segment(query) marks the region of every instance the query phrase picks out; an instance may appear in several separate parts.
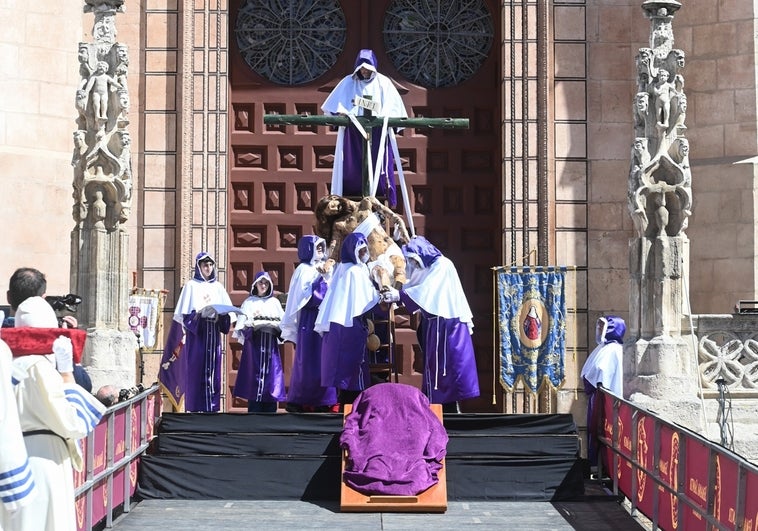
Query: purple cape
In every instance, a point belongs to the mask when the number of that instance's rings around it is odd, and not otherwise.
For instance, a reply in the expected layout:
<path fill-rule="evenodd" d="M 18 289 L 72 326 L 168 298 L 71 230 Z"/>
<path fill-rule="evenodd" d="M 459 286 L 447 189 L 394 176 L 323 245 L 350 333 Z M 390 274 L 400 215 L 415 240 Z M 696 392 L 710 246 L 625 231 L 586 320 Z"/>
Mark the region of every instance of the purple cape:
<path fill-rule="evenodd" d="M 394 383 L 381 383 L 373 386 L 360 394 L 355 400 L 351 414 L 347 416 L 339 445 L 348 451 L 343 479 L 348 486 L 366 495 L 380 494 L 385 495 L 414 496 L 426 490 L 438 482 L 437 474 L 442 467 L 448 439 L 444 426 L 432 411 L 425 396 L 412 386 Z"/>

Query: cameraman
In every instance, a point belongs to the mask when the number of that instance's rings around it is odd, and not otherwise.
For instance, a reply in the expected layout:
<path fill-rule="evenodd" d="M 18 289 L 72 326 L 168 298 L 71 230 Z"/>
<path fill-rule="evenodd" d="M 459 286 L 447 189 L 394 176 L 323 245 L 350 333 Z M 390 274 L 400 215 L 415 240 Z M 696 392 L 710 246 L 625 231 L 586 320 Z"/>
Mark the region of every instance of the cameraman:
<path fill-rule="evenodd" d="M 2 323 L 2 327 L 14 327 L 15 313 L 19 305 L 27 299 L 34 296 L 39 296 L 44 298 L 47 288 L 46 278 L 38 269 L 24 267 L 16 270 L 11 277 L 9 281 L 9 288 L 6 295 L 9 304 L 11 308 L 11 316 L 7 317 Z M 76 328 L 78 323 L 75 317 L 68 315 L 61 318 L 61 327 L 66 328 Z"/>
<path fill-rule="evenodd" d="M 11 315 L 3 320 L 2 328 L 14 327 L 15 321 L 15 314 L 19 305 L 29 298 L 37 296 L 45 298 L 47 287 L 45 275 L 37 269 L 27 267 L 17 268 L 10 279 L 6 296 L 11 309 Z M 89 392 L 93 391 L 91 380 L 84 367 L 79 364 L 74 364 L 74 372 L 75 382 Z M 77 328 L 78 323 L 75 317 L 67 314 L 59 319 L 60 328 Z"/>

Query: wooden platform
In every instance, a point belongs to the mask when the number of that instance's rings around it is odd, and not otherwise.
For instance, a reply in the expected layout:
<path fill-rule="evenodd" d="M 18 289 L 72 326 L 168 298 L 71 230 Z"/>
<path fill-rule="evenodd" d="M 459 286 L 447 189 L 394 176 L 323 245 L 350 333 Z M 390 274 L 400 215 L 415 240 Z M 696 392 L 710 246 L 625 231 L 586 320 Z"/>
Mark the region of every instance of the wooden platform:
<path fill-rule="evenodd" d="M 345 512 L 404 512 L 427 513 L 444 513 L 447 509 L 447 489 L 445 460 L 438 474 L 439 482 L 417 496 L 409 496 L 365 495 L 349 487 L 345 482 L 341 480 L 340 511 Z M 442 423 L 442 404 L 431 404 L 430 408 Z M 344 474 L 347 456 L 346 449 L 342 456 L 341 474 Z M 352 411 L 352 404 L 344 404 L 344 418 Z"/>

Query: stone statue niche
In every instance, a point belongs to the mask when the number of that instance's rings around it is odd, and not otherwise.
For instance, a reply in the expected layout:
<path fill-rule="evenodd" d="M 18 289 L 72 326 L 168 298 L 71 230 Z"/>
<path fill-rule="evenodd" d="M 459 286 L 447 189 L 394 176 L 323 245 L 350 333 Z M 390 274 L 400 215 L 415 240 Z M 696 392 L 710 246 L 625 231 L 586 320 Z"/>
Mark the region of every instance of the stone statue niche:
<path fill-rule="evenodd" d="M 673 32 L 671 28 L 672 13 L 679 7 L 672 2 L 672 9 L 650 5 L 652 25 L 650 47 L 641 47 L 636 57 L 637 91 L 632 105 L 635 139 L 632 146 L 628 193 L 628 203 L 638 236 L 653 239 L 678 236 L 686 229 L 692 203 L 688 140 L 685 138 L 687 102 L 682 71 L 685 65 L 685 53 L 673 47 Z"/>
<path fill-rule="evenodd" d="M 135 384 L 135 363 L 136 337 L 128 326 L 129 277 L 128 273 L 129 235 L 125 225 L 129 219 L 134 179 L 131 157 L 132 141 L 129 132 L 128 47 L 116 41 L 116 14 L 123 11 L 123 0 L 85 0 L 84 13 L 94 14 L 93 42 L 80 42 L 77 49 L 79 80 L 75 91 L 76 129 L 73 133 L 73 206 L 72 213 L 75 225 L 71 233 L 71 265 L 70 290 L 83 298 L 78 313 L 80 325 L 88 330 L 82 362 L 87 368 L 95 387 L 106 384 L 128 388 Z"/>
<path fill-rule="evenodd" d="M 75 103 L 78 114 L 76 121 L 78 128 L 74 133 L 74 147 L 71 164 L 74 168 L 73 219 L 80 228 L 112 231 L 117 229 L 128 220 L 131 204 L 132 186 L 131 139 L 127 129 L 129 104 L 128 79 L 129 58 L 127 45 L 103 42 L 89 43 L 81 42 L 78 48 L 80 82 L 77 87 Z M 104 219 L 94 219 L 92 208 L 92 194 L 84 190 L 101 189 L 108 211 Z"/>

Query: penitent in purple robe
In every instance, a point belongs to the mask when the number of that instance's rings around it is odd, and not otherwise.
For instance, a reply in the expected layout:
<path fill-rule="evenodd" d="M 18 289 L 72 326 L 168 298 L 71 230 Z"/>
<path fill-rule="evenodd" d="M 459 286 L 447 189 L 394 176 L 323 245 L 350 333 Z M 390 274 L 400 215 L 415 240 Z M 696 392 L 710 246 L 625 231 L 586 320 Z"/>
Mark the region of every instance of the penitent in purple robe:
<path fill-rule="evenodd" d="M 334 386 L 341 390 L 358 391 L 365 389 L 370 383 L 367 346 L 368 330 L 366 319 L 371 310 L 378 304 L 380 297 L 370 278 L 367 266 L 359 259 L 362 255 L 367 257 L 368 249 L 365 237 L 361 233 L 353 232 L 346 237 L 342 244 L 340 255 L 341 262 L 336 267 L 327 293 L 320 307 L 314 328 L 323 335 L 322 349 L 321 386 Z"/>
<path fill-rule="evenodd" d="M 399 118 L 407 117 L 407 111 L 398 90 L 390 78 L 378 72 L 378 62 L 375 53 L 370 49 L 361 49 L 357 55 L 353 72 L 343 78 L 329 95 L 321 107 L 325 114 L 350 114 L 361 116 L 366 114 L 364 109 L 355 105 L 356 97 L 370 99 L 378 103 L 380 107 L 377 116 Z M 366 142 L 353 124 L 346 127 L 340 127 L 337 140 L 331 190 L 333 194 L 348 196 L 361 196 L 368 195 L 368 190 L 364 188 L 363 171 L 367 162 L 363 159 Z M 372 172 L 376 169 L 376 161 L 381 157 L 377 195 L 386 197 L 390 206 L 396 206 L 395 174 L 394 176 L 395 163 L 389 139 L 386 139 L 383 153 L 379 152 L 382 127 L 375 127 L 370 132 Z M 369 77 L 365 78 L 361 75 L 362 67 L 370 71 Z"/>
<path fill-rule="evenodd" d="M 623 398 L 623 340 L 626 329 L 625 321 L 620 317 L 609 315 L 598 319 L 596 326 L 596 341 L 598 346 L 593 350 L 583 366 L 581 374 L 587 399 L 587 419 L 588 459 L 593 466 L 597 463 L 598 449 L 599 418 L 601 407 L 601 398 L 596 389 L 601 386 L 618 396 Z"/>
<path fill-rule="evenodd" d="M 394 383 L 383 383 L 375 385 L 361 393 L 354 402 L 352 412 L 346 417 L 343 432 L 340 438 L 340 447 L 348 450 L 343 479 L 348 486 L 366 495 L 416 496 L 438 482 L 437 474 L 441 470 L 448 440 L 444 426 L 431 410 L 427 398 L 417 389 L 409 385 Z"/>
<path fill-rule="evenodd" d="M 286 398 L 283 369 L 278 345 L 279 325 L 284 312 L 281 304 L 274 294 L 273 283 L 269 273 L 260 270 L 256 275 L 250 289 L 250 295 L 241 305 L 242 316 L 237 322 L 234 336 L 243 346 L 239 368 L 233 391 L 234 396 L 246 399 L 248 403 L 248 411 L 260 411 L 256 406 L 266 402 L 275 411 L 275 403 Z"/>
<path fill-rule="evenodd" d="M 184 285 L 177 300 L 171 327 L 166 342 L 158 376 L 159 381 L 175 408 L 189 412 L 214 412 L 220 409 L 221 372 L 222 362 L 222 334 L 228 333 L 237 309 L 233 306 L 222 284 L 217 281 L 215 262 L 207 252 L 201 252 L 195 258 L 195 272 L 193 278 Z M 203 275 L 200 264 L 205 262 L 211 262 L 214 266 L 207 279 Z M 207 319 L 200 314 L 210 309 Z"/>
<path fill-rule="evenodd" d="M 181 355 L 186 356 L 186 368 L 187 374 L 184 392 L 184 404 L 186 412 L 218 412 L 220 407 L 221 373 L 222 351 L 222 334 L 228 333 L 230 326 L 230 317 L 226 315 L 219 316 L 217 320 L 202 318 L 197 312 L 184 316 L 184 325 L 186 333 L 186 344 Z"/>
<path fill-rule="evenodd" d="M 311 285 L 311 297 L 299 311 L 295 353 L 292 369 L 287 401 L 301 406 L 331 406 L 337 403 L 337 392 L 334 386 L 321 386 L 322 337 L 314 329 L 315 322 L 318 314 L 319 308 L 327 289 L 327 283 L 320 275 Z"/>
<path fill-rule="evenodd" d="M 422 390 L 432 403 L 445 404 L 479 396 L 479 387 L 474 349 L 471 337 L 473 329 L 472 314 L 454 264 L 423 236 L 416 236 L 407 244 L 403 246 L 403 253 L 406 257 L 408 281 L 400 292 L 400 299 L 411 313 L 419 311 L 421 319 L 418 337 L 424 356 L 424 368 L 422 382 Z"/>

